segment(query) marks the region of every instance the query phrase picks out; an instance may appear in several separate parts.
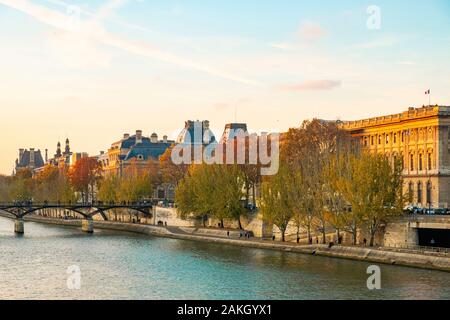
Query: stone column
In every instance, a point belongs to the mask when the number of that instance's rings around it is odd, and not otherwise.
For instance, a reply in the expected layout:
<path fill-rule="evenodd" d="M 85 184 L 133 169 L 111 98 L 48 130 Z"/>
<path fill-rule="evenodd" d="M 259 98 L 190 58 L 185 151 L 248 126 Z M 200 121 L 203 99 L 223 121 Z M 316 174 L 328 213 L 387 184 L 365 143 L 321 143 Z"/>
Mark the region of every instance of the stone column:
<path fill-rule="evenodd" d="M 91 219 L 83 219 L 82 222 L 82 231 L 88 233 L 93 233 L 94 231 L 94 227 L 93 220 Z"/>
<path fill-rule="evenodd" d="M 24 234 L 24 220 L 21 218 L 17 218 L 16 220 L 15 218 L 15 222 L 14 229 L 15 233 L 20 234 Z"/>

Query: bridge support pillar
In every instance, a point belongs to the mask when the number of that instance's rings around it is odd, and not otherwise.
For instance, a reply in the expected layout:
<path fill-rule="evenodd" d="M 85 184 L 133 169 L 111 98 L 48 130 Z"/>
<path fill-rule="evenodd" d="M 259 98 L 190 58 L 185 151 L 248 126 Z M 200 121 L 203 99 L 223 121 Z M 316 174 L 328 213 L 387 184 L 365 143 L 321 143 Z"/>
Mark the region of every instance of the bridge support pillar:
<path fill-rule="evenodd" d="M 82 222 L 82 231 L 88 233 L 93 233 L 94 231 L 94 227 L 93 220 L 91 219 L 83 219 Z"/>
<path fill-rule="evenodd" d="M 20 218 L 16 219 L 15 220 L 14 229 L 15 233 L 20 234 L 24 234 L 24 220 Z"/>

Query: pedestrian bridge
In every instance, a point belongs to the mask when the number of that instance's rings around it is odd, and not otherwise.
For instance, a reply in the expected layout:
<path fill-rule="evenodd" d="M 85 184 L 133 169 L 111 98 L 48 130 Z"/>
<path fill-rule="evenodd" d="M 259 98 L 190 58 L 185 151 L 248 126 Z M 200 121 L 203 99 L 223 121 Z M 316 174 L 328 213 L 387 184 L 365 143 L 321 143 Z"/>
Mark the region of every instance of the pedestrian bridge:
<path fill-rule="evenodd" d="M 99 202 L 93 203 L 78 203 L 74 204 L 50 203 L 46 202 L 42 203 L 24 202 L 16 202 L 12 203 L 0 203 L 0 212 L 4 212 L 11 218 L 15 219 L 15 232 L 20 234 L 24 232 L 24 225 L 23 218 L 37 212 L 42 212 L 48 209 L 55 209 L 73 212 L 79 215 L 82 219 L 82 227 L 83 231 L 91 233 L 93 232 L 93 218 L 99 214 L 106 222 L 108 219 L 106 213 L 111 210 L 118 209 L 125 209 L 143 214 L 146 217 L 151 217 L 152 215 L 153 204 L 145 202 L 139 202 L 110 203 L 107 204 Z"/>

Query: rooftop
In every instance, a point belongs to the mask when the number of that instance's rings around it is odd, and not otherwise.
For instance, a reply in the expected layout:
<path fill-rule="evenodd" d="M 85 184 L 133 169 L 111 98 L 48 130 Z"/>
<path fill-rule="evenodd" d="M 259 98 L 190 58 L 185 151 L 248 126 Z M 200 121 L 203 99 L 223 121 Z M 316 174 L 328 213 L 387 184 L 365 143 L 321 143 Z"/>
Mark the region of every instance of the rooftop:
<path fill-rule="evenodd" d="M 357 129 L 361 128 L 386 124 L 399 123 L 404 121 L 437 116 L 450 116 L 450 106 L 426 106 L 418 108 L 410 108 L 406 111 L 401 113 L 359 120 L 351 121 L 342 121 L 342 128 L 346 130 Z"/>

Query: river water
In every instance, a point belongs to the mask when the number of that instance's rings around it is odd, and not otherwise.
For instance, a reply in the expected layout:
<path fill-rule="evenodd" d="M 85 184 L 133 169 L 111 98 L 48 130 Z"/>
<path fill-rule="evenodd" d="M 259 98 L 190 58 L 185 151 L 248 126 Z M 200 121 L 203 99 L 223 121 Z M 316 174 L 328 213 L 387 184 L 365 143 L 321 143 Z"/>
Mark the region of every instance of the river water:
<path fill-rule="evenodd" d="M 78 228 L 52 226 L 29 222 L 25 222 L 25 236 L 16 236 L 13 232 L 13 221 L 0 218 L 0 299 L 300 299 L 450 299 L 450 273 L 394 266 L 381 265 L 381 290 L 369 291 L 366 284 L 368 263 L 281 252 L 144 236 L 126 233 L 98 230 L 92 235 L 83 234 Z M 81 289 L 70 290 L 67 285 L 67 267 L 77 265 L 81 272 Z"/>

